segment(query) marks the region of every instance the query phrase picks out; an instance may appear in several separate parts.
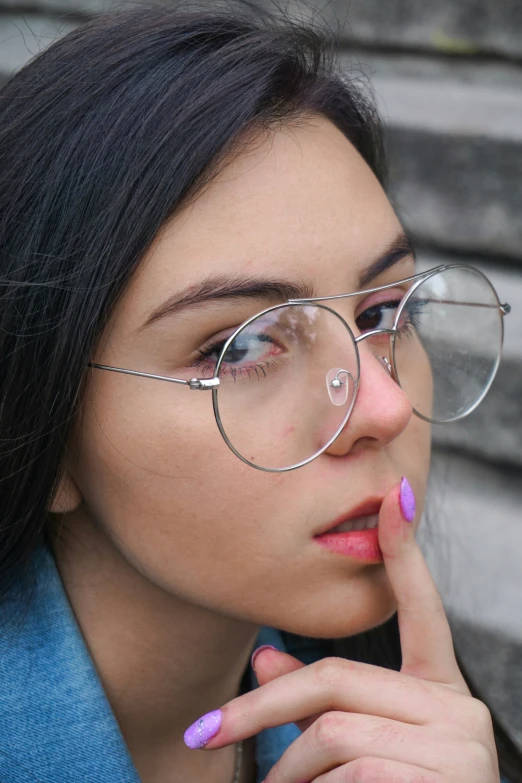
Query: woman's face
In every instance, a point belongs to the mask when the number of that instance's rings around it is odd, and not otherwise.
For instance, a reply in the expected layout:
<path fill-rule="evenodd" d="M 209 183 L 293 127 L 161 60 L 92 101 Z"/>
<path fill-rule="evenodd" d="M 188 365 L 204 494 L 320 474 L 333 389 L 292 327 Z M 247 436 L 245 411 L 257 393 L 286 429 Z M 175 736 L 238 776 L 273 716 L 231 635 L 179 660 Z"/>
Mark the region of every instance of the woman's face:
<path fill-rule="evenodd" d="M 210 391 L 193 391 L 185 386 L 93 369 L 87 392 L 83 424 L 72 473 L 83 499 L 83 513 L 142 574 L 169 594 L 223 615 L 316 637 L 341 637 L 377 625 L 395 609 L 384 566 L 333 553 L 319 546 L 312 537 L 368 500 L 378 499 L 405 474 L 422 505 L 429 463 L 429 425 L 413 415 L 409 400 L 379 362 L 367 340 L 360 344 L 361 370 L 360 391 L 349 423 L 327 451 L 304 467 L 285 473 L 264 473 L 241 462 L 226 445 L 215 423 Z M 98 363 L 179 378 L 190 378 L 201 351 L 216 336 L 228 335 L 248 317 L 286 298 L 277 295 L 230 297 L 196 303 L 190 299 L 219 286 L 236 286 L 244 278 L 285 282 L 306 287 L 323 296 L 361 290 L 360 281 L 401 235 L 401 226 L 376 178 L 346 138 L 328 121 L 318 118 L 256 140 L 228 165 L 197 200 L 177 216 L 158 237 L 120 303 L 94 357 Z M 365 294 L 333 303 L 357 334 L 361 314 L 383 298 Z M 376 275 L 367 288 L 394 282 L 414 273 L 412 256 L 404 256 Z M 274 431 L 274 441 L 292 434 Z M 429 401 L 430 389 L 419 389 Z"/>

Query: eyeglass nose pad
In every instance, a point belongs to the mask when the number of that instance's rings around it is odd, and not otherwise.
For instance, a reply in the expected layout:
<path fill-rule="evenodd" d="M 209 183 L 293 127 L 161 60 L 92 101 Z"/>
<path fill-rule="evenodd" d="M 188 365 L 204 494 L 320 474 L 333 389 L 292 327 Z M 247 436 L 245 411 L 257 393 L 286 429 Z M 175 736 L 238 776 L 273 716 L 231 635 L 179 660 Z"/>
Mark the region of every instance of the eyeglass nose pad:
<path fill-rule="evenodd" d="M 349 397 L 351 385 L 355 386 L 355 382 L 353 376 L 349 371 L 342 368 L 333 368 L 326 374 L 326 384 L 329 397 L 332 403 L 337 406 L 345 405 Z"/>

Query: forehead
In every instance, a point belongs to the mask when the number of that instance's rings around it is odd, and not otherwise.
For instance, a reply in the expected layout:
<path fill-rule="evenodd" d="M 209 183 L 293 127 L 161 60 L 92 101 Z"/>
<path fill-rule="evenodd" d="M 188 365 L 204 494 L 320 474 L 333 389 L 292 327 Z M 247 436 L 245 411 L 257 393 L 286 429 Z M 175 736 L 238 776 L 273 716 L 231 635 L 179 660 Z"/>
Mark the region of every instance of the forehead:
<path fill-rule="evenodd" d="M 242 149 L 198 197 L 169 223 L 154 242 L 129 292 L 145 308 L 157 305 L 157 297 L 166 295 L 215 273 L 274 275 L 307 280 L 323 295 L 349 289 L 361 270 L 373 261 L 396 235 L 401 226 L 385 194 L 373 173 L 353 146 L 335 126 L 325 119 L 313 117 L 244 142 Z"/>

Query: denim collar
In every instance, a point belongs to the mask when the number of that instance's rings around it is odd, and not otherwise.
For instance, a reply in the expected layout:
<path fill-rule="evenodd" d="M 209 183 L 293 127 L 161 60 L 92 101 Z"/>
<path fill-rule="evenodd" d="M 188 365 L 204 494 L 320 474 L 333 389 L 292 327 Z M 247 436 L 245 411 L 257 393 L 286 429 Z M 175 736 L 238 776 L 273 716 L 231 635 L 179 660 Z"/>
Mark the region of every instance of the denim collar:
<path fill-rule="evenodd" d="M 42 544 L 34 555 L 31 566 L 35 588 L 30 604 L 15 586 L 0 604 L 0 780 L 4 783 L 68 783 L 85 779 L 92 783 L 136 783 L 140 780 L 67 597 L 52 551 Z M 301 731 L 292 723 L 262 731 L 256 737 L 257 782 L 261 783 L 270 769 Z M 282 650 L 286 649 L 281 632 L 263 625 L 254 645 L 271 644 Z M 306 662 L 322 655 L 315 639 L 311 641 L 311 651 L 291 650 Z M 258 687 L 255 675 L 250 672 L 250 689 Z"/>

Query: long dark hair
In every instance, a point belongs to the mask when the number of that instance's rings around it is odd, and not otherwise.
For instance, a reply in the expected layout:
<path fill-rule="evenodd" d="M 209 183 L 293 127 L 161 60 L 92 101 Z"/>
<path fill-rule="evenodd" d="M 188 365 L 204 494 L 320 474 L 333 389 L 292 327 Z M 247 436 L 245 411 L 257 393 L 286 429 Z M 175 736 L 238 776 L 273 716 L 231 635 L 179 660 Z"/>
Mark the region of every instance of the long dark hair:
<path fill-rule="evenodd" d="M 6 591 L 26 571 L 36 546 L 49 536 L 45 512 L 56 488 L 73 421 L 80 413 L 89 360 L 109 316 L 159 229 L 208 182 L 248 129 L 273 126 L 308 113 L 320 113 L 332 121 L 353 144 L 383 184 L 385 179 L 382 136 L 373 102 L 355 79 L 338 74 L 334 36 L 239 4 L 225 10 L 188 12 L 168 7 L 140 7 L 100 16 L 60 39 L 15 75 L 0 91 L 0 591 Z M 399 669 L 401 648 L 395 619 L 355 639 L 332 642 L 332 652 Z M 513 782 L 521 778 L 522 758 L 497 725 L 502 768 Z"/>

